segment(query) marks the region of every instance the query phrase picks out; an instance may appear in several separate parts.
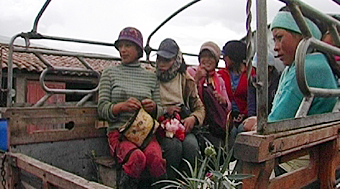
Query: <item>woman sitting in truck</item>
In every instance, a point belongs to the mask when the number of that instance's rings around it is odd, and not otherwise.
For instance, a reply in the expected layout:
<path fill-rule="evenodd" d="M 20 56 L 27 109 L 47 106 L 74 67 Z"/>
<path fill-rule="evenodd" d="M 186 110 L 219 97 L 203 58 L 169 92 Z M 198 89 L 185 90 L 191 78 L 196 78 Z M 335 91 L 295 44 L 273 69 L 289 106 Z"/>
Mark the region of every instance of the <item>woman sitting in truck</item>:
<path fill-rule="evenodd" d="M 224 81 L 221 75 L 217 73 L 215 69 L 217 68 L 220 58 L 220 49 L 216 43 L 210 41 L 202 44 L 198 57 L 199 61 L 199 66 L 197 69 L 194 77 L 197 85 L 200 97 L 203 102 L 205 106 L 206 112 L 206 116 L 205 123 L 208 127 L 208 132 L 203 132 L 203 136 L 209 140 L 215 147 L 217 149 L 225 144 L 226 131 L 228 131 L 227 124 L 227 117 L 232 108 L 232 105 L 229 99 L 225 85 Z M 201 144 L 202 148 L 201 151 L 206 146 Z M 204 141 L 200 143 L 204 143 Z"/>
<path fill-rule="evenodd" d="M 168 38 L 162 41 L 157 52 L 156 69 L 157 77 L 160 83 L 160 89 L 162 106 L 165 110 L 165 118 L 160 121 L 163 127 L 165 134 L 160 139 L 164 157 L 167 163 L 167 174 L 169 179 L 176 179 L 176 173 L 174 168 L 178 170 L 182 168 L 190 174 L 187 166 L 183 159 L 186 159 L 194 168 L 195 164 L 195 160 L 199 155 L 199 148 L 197 139 L 191 132 L 195 126 L 202 125 L 205 115 L 204 107 L 198 95 L 196 86 L 193 78 L 187 72 L 185 63 L 178 45 L 173 39 Z"/>
<path fill-rule="evenodd" d="M 248 117 L 248 86 L 247 68 L 245 63 L 246 55 L 246 45 L 244 42 L 236 40 L 231 40 L 226 43 L 222 49 L 223 59 L 225 62 L 226 68 L 218 71 L 219 74 L 221 75 L 225 82 L 227 93 L 232 104 L 231 116 L 229 123 L 229 128 L 231 133 L 235 133 L 239 130 L 239 126 L 242 122 L 242 121 Z M 251 76 L 254 78 L 256 73 L 253 67 L 251 71 Z M 233 146 L 233 139 L 232 137 L 229 145 Z"/>
<path fill-rule="evenodd" d="M 163 113 L 161 108 L 157 106 L 160 104 L 160 97 L 156 74 L 145 70 L 137 60 L 143 56 L 143 38 L 141 32 L 135 28 L 131 27 L 127 27 L 122 30 L 114 44 L 115 48 L 119 51 L 122 62 L 120 65 L 106 68 L 102 74 L 99 85 L 99 91 L 98 110 L 99 116 L 108 121 L 109 125 L 107 132 L 110 150 L 111 154 L 115 157 L 122 166 L 122 170 L 118 181 L 118 187 L 122 189 L 134 189 L 138 187 L 138 183 L 144 171 L 148 170 L 153 178 L 160 178 L 166 174 L 166 163 L 162 156 L 162 151 L 160 145 L 154 136 L 151 141 L 144 149 L 140 149 L 136 144 L 131 142 L 121 135 L 118 129 L 128 121 L 135 112 L 143 108 L 156 119 Z"/>
<path fill-rule="evenodd" d="M 277 56 L 287 67 L 283 72 L 280 81 L 277 92 L 274 98 L 272 110 L 268 117 L 268 121 L 277 121 L 289 118 L 294 118 L 297 111 L 304 97 L 298 86 L 296 77 L 295 54 L 298 44 L 303 38 L 300 30 L 290 12 L 279 12 L 273 20 L 271 27 L 275 44 L 274 50 L 277 52 Z M 335 77 L 330 67 L 324 54 L 318 52 L 312 53 L 311 52 L 307 54 L 305 62 L 305 70 L 307 82 L 310 87 L 333 89 L 337 88 Z M 337 100 L 336 98 L 328 98 L 316 97 L 313 101 L 310 109 L 307 115 L 327 113 L 325 112 L 331 112 Z M 321 33 L 316 25 L 308 19 L 306 17 L 305 19 L 313 35 L 317 39 L 321 39 Z"/>
<path fill-rule="evenodd" d="M 295 54 L 298 45 L 303 38 L 302 34 L 291 13 L 286 11 L 280 11 L 273 20 L 271 27 L 275 44 L 274 49 L 277 53 L 276 57 L 282 61 L 286 67 L 282 74 L 279 83 L 278 90 L 274 98 L 272 108 L 268 118 L 268 122 L 273 122 L 291 118 L 294 118 L 296 114 L 304 96 L 303 95 L 298 86 L 296 75 Z M 323 53 L 317 52 L 313 52 L 311 48 L 308 50 L 305 62 L 305 71 L 307 82 L 310 87 L 333 89 L 337 89 L 337 83 L 334 75 L 326 57 Z M 332 111 L 337 99 L 335 98 L 315 97 L 309 110 L 308 115 L 327 113 Z M 321 40 L 321 33 L 317 25 L 307 18 L 304 18 L 314 38 Z M 245 124 L 246 130 L 251 130 L 254 126 L 251 124 Z"/>

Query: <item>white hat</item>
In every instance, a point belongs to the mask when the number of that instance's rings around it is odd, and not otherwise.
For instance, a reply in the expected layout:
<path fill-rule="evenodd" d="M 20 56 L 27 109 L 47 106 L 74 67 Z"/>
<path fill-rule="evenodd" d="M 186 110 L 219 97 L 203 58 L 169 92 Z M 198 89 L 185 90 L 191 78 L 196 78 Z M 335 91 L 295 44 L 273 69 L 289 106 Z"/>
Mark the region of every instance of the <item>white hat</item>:
<path fill-rule="evenodd" d="M 274 55 L 270 52 L 268 52 L 268 66 L 275 66 L 275 64 Z M 257 63 L 258 59 L 257 57 L 257 53 L 255 53 L 252 63 L 253 67 L 257 68 Z"/>

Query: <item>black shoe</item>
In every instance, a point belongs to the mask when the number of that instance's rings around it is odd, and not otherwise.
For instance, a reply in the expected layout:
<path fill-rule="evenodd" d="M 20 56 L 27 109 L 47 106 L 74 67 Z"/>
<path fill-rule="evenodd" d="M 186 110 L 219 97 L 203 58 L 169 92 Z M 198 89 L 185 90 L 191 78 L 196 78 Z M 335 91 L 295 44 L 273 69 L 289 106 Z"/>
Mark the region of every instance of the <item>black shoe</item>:
<path fill-rule="evenodd" d="M 167 180 L 168 178 L 166 172 L 165 174 L 161 176 L 156 178 L 152 178 L 152 189 L 160 189 L 168 185 L 170 184 L 168 183 L 159 183 L 155 184 L 155 182 L 163 180 Z"/>
<path fill-rule="evenodd" d="M 126 172 L 122 170 L 120 174 L 120 179 L 118 183 L 118 188 L 121 189 L 137 189 L 138 187 L 138 185 L 139 179 L 135 178 L 133 178 L 129 176 L 125 173 Z"/>

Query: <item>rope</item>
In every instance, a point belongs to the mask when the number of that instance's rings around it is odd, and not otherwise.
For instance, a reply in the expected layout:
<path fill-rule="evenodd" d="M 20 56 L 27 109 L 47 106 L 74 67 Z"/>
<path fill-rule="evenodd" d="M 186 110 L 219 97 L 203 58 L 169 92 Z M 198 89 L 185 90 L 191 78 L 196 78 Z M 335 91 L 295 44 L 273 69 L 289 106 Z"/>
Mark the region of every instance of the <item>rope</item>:
<path fill-rule="evenodd" d="M 251 73 L 252 67 L 251 63 L 250 59 L 251 61 L 252 41 L 252 34 L 251 25 L 252 15 L 251 10 L 252 0 L 247 0 L 246 13 L 247 16 L 246 23 L 247 34 L 246 39 L 247 47 L 246 60 L 247 72 L 248 80 L 252 79 L 251 78 Z"/>

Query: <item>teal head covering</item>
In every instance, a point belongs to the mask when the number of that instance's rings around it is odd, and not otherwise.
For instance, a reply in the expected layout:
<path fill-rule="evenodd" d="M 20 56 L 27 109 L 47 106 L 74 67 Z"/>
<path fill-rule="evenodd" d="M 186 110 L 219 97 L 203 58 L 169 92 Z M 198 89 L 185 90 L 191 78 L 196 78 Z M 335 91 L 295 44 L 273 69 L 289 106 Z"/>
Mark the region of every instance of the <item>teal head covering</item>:
<path fill-rule="evenodd" d="M 271 26 L 271 30 L 273 30 L 275 28 L 280 28 L 288 30 L 301 34 L 301 32 L 291 13 L 289 12 L 283 11 L 279 11 L 273 20 Z M 321 40 L 322 35 L 316 24 L 315 24 L 310 20 L 308 18 L 304 18 L 314 38 Z"/>

